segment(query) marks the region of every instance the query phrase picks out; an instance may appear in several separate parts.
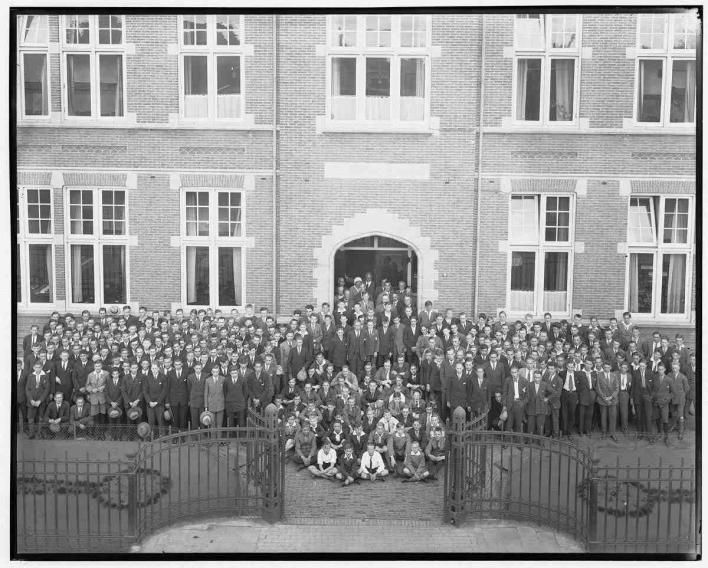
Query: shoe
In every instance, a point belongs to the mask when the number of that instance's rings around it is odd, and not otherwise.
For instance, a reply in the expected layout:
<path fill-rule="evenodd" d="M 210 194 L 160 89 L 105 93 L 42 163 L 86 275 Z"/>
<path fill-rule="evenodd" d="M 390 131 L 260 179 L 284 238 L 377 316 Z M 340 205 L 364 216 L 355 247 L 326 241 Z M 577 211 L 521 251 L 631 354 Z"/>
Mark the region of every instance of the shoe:
<path fill-rule="evenodd" d="M 667 447 L 670 446 L 669 440 L 667 435 L 666 437 L 665 435 L 664 439 L 664 443 Z"/>
<path fill-rule="evenodd" d="M 613 442 L 617 443 L 617 440 L 615 436 L 614 435 L 610 435 L 609 437 Z"/>

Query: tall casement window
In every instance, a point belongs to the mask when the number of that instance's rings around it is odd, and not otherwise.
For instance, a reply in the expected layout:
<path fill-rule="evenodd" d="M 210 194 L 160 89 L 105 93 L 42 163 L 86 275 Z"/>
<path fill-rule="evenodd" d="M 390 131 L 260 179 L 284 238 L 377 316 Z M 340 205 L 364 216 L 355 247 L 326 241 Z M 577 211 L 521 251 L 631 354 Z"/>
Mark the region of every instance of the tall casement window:
<path fill-rule="evenodd" d="M 190 306 L 212 306 L 231 307 L 243 305 L 244 255 L 244 230 L 242 192 L 237 190 L 224 189 L 190 188 L 182 192 L 182 211 L 181 244 L 183 264 L 183 304 Z"/>
<path fill-rule="evenodd" d="M 573 196 L 569 194 L 520 194 L 511 196 L 509 215 L 509 250 L 508 261 L 509 271 L 508 308 L 510 312 L 519 314 L 524 313 L 541 314 L 547 311 L 560 315 L 569 313 L 571 309 L 571 280 L 573 259 L 574 207 Z"/>
<path fill-rule="evenodd" d="M 47 118 L 50 112 L 49 103 L 49 90 L 48 19 L 47 15 L 26 15 L 18 18 L 19 58 L 19 78 L 20 85 L 18 101 L 20 105 L 22 118 Z"/>
<path fill-rule="evenodd" d="M 635 120 L 637 124 L 661 126 L 695 125 L 696 97 L 696 49 L 699 24 L 695 10 L 678 14 L 646 14 L 638 15 L 635 105 Z"/>
<path fill-rule="evenodd" d="M 185 15 L 180 18 L 180 37 L 181 45 L 180 64 L 181 86 L 181 117 L 190 120 L 238 120 L 243 118 L 244 111 L 243 84 L 243 17 L 238 15 Z"/>
<path fill-rule="evenodd" d="M 431 17 L 426 15 L 333 15 L 328 17 L 328 40 L 327 75 L 329 86 L 327 93 L 327 115 L 330 121 L 344 122 L 363 121 L 371 123 L 394 124 L 424 123 L 429 119 L 431 34 Z"/>
<path fill-rule="evenodd" d="M 565 125 L 577 123 L 578 82 L 581 28 L 581 16 L 573 14 L 520 14 L 515 16 L 514 101 L 513 117 L 519 123 Z"/>
<path fill-rule="evenodd" d="M 67 303 L 74 305 L 92 305 L 123 304 L 129 302 L 128 285 L 128 225 L 127 194 L 124 189 L 94 188 L 70 188 L 66 193 L 65 213 L 66 269 L 68 280 Z"/>
<path fill-rule="evenodd" d="M 17 218 L 16 273 L 17 271 L 16 290 L 18 307 L 44 307 L 55 302 L 54 234 L 52 188 L 44 187 L 18 186 Z"/>
<path fill-rule="evenodd" d="M 627 282 L 627 310 L 636 315 L 659 319 L 665 318 L 688 317 L 689 311 L 691 263 L 694 243 L 693 200 L 690 196 L 637 196 L 630 197 L 627 235 L 628 253 Z"/>
<path fill-rule="evenodd" d="M 72 15 L 63 17 L 62 43 L 63 47 L 63 92 L 65 115 L 70 118 L 116 118 L 125 116 L 125 78 L 124 29 L 123 15 Z"/>

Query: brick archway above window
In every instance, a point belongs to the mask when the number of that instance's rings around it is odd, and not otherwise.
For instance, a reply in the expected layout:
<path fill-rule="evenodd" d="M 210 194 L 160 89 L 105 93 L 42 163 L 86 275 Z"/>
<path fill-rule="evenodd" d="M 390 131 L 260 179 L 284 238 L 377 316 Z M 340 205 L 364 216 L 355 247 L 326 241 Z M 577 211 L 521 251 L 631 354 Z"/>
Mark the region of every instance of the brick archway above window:
<path fill-rule="evenodd" d="M 421 234 L 421 230 L 407 219 L 385 209 L 371 208 L 346 219 L 343 223 L 333 225 L 331 232 L 322 236 L 322 246 L 314 249 L 315 268 L 312 270 L 315 281 L 313 296 L 319 304 L 326 301 L 331 303 L 334 292 L 333 286 L 334 278 L 334 256 L 337 250 L 346 243 L 355 239 L 375 234 L 399 240 L 412 247 L 418 256 L 418 284 L 417 302 L 420 307 L 427 300 L 436 301 L 439 293 L 435 287 L 438 279 L 438 271 L 436 267 L 439 256 L 438 250 L 432 248 L 430 238 Z"/>

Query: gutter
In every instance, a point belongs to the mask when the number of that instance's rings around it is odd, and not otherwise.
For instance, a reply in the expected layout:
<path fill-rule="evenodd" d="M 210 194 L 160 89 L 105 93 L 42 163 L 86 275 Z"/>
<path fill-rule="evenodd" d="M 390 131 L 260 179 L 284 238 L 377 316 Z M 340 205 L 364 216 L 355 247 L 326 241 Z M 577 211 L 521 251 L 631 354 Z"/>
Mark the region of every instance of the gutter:
<path fill-rule="evenodd" d="M 481 59 L 482 63 L 481 67 L 479 85 L 479 126 L 477 166 L 478 175 L 477 180 L 476 228 L 475 276 L 474 291 L 473 317 L 476 319 L 479 308 L 479 282 L 480 242 L 481 196 L 482 174 L 483 123 L 484 95 L 484 76 L 485 72 L 486 32 L 485 27 L 486 17 L 483 13 L 482 18 L 482 38 Z"/>

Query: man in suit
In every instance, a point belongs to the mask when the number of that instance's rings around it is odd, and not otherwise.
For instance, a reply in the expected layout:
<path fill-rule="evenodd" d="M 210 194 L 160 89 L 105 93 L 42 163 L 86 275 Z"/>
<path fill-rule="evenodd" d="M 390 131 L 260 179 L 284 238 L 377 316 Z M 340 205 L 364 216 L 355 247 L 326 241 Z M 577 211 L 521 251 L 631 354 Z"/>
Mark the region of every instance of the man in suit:
<path fill-rule="evenodd" d="M 247 378 L 247 390 L 250 404 L 255 411 L 262 412 L 271 403 L 274 393 L 273 386 L 268 377 L 262 370 L 262 363 L 256 362 L 252 375 Z"/>
<path fill-rule="evenodd" d="M 563 389 L 561 395 L 561 410 L 562 428 L 564 436 L 571 436 L 576 429 L 576 410 L 578 402 L 577 381 L 575 375 L 575 363 L 571 359 L 566 365 L 566 369 L 559 373 L 563 382 Z"/>
<path fill-rule="evenodd" d="M 214 414 L 214 421 L 211 425 L 210 428 L 218 428 L 222 427 L 225 407 L 225 377 L 220 374 L 219 368 L 211 368 L 211 375 L 205 380 L 204 391 L 204 409 L 208 410 Z"/>
<path fill-rule="evenodd" d="M 491 394 L 496 389 L 502 390 L 504 378 L 506 374 L 503 365 L 499 362 L 497 353 L 495 352 L 490 353 L 488 362 L 483 365 L 484 372 L 489 385 L 488 391 L 490 395 L 490 399 L 488 405 L 491 401 Z"/>
<path fill-rule="evenodd" d="M 111 409 L 117 409 L 123 412 L 123 397 L 124 391 L 123 382 L 123 378 L 119 367 L 113 367 L 110 372 L 110 376 L 106 383 L 104 394 L 106 402 L 108 424 L 111 431 L 111 437 L 115 440 L 120 438 L 118 427 L 121 422 L 122 414 L 117 417 L 111 417 L 110 414 Z"/>
<path fill-rule="evenodd" d="M 597 401 L 600 407 L 601 419 L 601 426 L 602 438 L 604 438 L 609 434 L 610 439 L 616 442 L 615 433 L 617 418 L 617 409 L 619 389 L 619 384 L 617 375 L 611 372 L 611 364 L 607 361 L 603 363 L 603 370 L 597 376 Z"/>
<path fill-rule="evenodd" d="M 53 402 L 48 403 L 44 415 L 44 421 L 50 425 L 53 424 L 57 424 L 62 429 L 56 434 L 57 438 L 66 436 L 65 427 L 69 420 L 69 404 L 64 399 L 64 394 L 60 391 L 56 393 L 56 394 Z"/>
<path fill-rule="evenodd" d="M 15 406 L 19 423 L 20 433 L 25 431 L 27 411 L 26 384 L 27 377 L 23 371 L 23 359 L 18 357 L 17 359 L 16 374 Z"/>
<path fill-rule="evenodd" d="M 180 359 L 175 359 L 174 364 L 174 368 L 167 373 L 167 383 L 166 408 L 170 408 L 173 416 L 173 425 L 180 430 L 186 429 L 187 425 L 188 404 L 189 394 L 188 376 Z"/>
<path fill-rule="evenodd" d="M 323 319 L 323 323 L 321 324 L 322 338 L 322 343 L 321 343 L 323 352 L 326 359 L 330 359 L 329 353 L 332 342 L 336 334 L 336 327 L 332 319 L 331 314 L 326 314 Z"/>
<path fill-rule="evenodd" d="M 474 368 L 473 361 L 468 359 L 465 363 L 465 374 L 469 389 L 469 403 L 471 418 L 479 416 L 483 414 L 488 410 L 490 398 L 489 395 L 489 382 L 485 375 L 485 369 L 481 367 Z"/>
<path fill-rule="evenodd" d="M 690 394 L 690 386 L 687 378 L 680 370 L 680 362 L 675 360 L 672 364 L 671 371 L 668 376 L 672 384 L 671 417 L 670 431 L 678 424 L 678 439 L 682 441 L 683 437 L 685 424 L 685 411 L 686 401 Z"/>
<path fill-rule="evenodd" d="M 635 410 L 637 414 L 638 428 L 640 432 L 640 436 L 652 441 L 653 436 L 652 429 L 653 409 L 652 398 L 654 389 L 653 384 L 654 375 L 648 367 L 645 359 L 641 359 L 638 364 L 638 368 L 633 371 L 631 392 Z"/>
<path fill-rule="evenodd" d="M 623 316 L 623 321 L 619 325 L 618 339 L 619 339 L 621 348 L 624 350 L 627 350 L 629 344 L 633 339 L 633 331 L 635 327 L 634 323 L 632 321 L 630 312 L 624 312 L 622 318 Z"/>
<path fill-rule="evenodd" d="M 203 370 L 202 362 L 198 361 L 194 365 L 194 371 L 187 377 L 188 387 L 188 402 L 190 417 L 190 428 L 196 430 L 202 427 L 199 418 L 204 409 L 205 382 L 207 377 Z"/>
<path fill-rule="evenodd" d="M 506 379 L 503 389 L 503 399 L 504 405 L 503 410 L 507 411 L 508 417 L 503 428 L 507 431 L 522 432 L 526 414 L 525 413 L 526 405 L 530 392 L 530 384 L 526 379 L 520 377 L 518 368 L 512 367 L 510 370 L 510 376 Z"/>
<path fill-rule="evenodd" d="M 657 331 L 653 331 L 651 340 L 647 340 L 641 343 L 640 350 L 646 360 L 651 359 L 656 351 L 661 349 L 661 334 Z"/>
<path fill-rule="evenodd" d="M 654 408 L 654 416 L 657 422 L 657 430 L 660 434 L 663 430 L 664 443 L 668 446 L 669 418 L 670 407 L 672 399 L 673 385 L 670 377 L 665 374 L 666 369 L 663 362 L 657 363 L 657 371 L 653 383 L 653 391 L 652 396 Z"/>
<path fill-rule="evenodd" d="M 50 392 L 54 397 L 58 391 L 63 394 L 63 399 L 68 405 L 73 393 L 73 366 L 69 359 L 69 352 L 66 350 L 61 350 L 60 359 L 55 366 L 54 377 L 50 388 Z"/>
<path fill-rule="evenodd" d="M 299 334 L 295 339 L 295 344 L 289 353 L 289 358 L 287 366 L 289 371 L 289 376 L 293 376 L 297 378 L 298 373 L 303 369 L 307 370 L 311 362 L 311 355 L 304 345 L 304 340 Z"/>
<path fill-rule="evenodd" d="M 27 416 L 29 424 L 29 438 L 34 438 L 38 430 L 38 424 L 43 418 L 45 407 L 49 397 L 50 391 L 50 385 L 46 374 L 42 369 L 42 364 L 39 360 L 34 363 L 33 372 L 26 379 L 25 391 L 27 404 Z"/>
<path fill-rule="evenodd" d="M 144 401 L 146 401 L 147 421 L 150 426 L 157 425 L 160 429 L 163 425 L 163 418 L 164 406 L 168 387 L 167 380 L 157 364 L 154 364 L 142 384 Z M 218 366 L 213 369 L 219 370 Z"/>
<path fill-rule="evenodd" d="M 628 428 L 630 405 L 632 385 L 632 376 L 630 372 L 630 368 L 629 363 L 623 362 L 620 366 L 619 372 L 616 373 L 619 386 L 618 399 L 619 420 L 622 433 L 626 436 L 628 432 Z"/>
<path fill-rule="evenodd" d="M 93 369 L 88 360 L 88 351 L 82 350 L 79 356 L 79 362 L 74 364 L 72 371 L 73 372 L 72 381 L 72 388 L 74 400 L 79 394 L 83 394 L 85 400 L 87 395 L 86 382 L 89 374 Z"/>
<path fill-rule="evenodd" d="M 226 418 L 228 427 L 246 427 L 246 416 L 248 401 L 248 393 L 247 382 L 254 374 L 254 370 L 247 368 L 247 361 L 241 359 L 239 368 L 231 368 L 230 375 L 224 382 L 224 398 Z"/>
<path fill-rule="evenodd" d="M 432 302 L 429 300 L 427 300 L 424 305 L 424 310 L 419 313 L 418 319 L 420 326 L 424 327 L 428 329 L 434 324 L 437 316 L 437 312 L 432 309 Z"/>
<path fill-rule="evenodd" d="M 108 372 L 104 370 L 102 361 L 99 359 L 94 362 L 94 370 L 88 375 L 86 383 L 86 390 L 88 394 L 87 399 L 91 406 L 90 411 L 95 423 L 102 424 L 105 422 L 106 410 L 106 404 L 105 389 L 109 376 Z"/>
<path fill-rule="evenodd" d="M 543 436 L 545 423 L 548 412 L 548 400 L 552 393 L 550 386 L 544 381 L 542 381 L 542 371 L 536 370 L 533 375 L 534 381 L 529 388 L 529 394 L 526 405 L 526 413 L 528 421 L 528 433 Z"/>
<path fill-rule="evenodd" d="M 130 369 L 129 373 L 123 376 L 122 386 L 123 400 L 123 404 L 126 414 L 126 423 L 136 425 L 140 418 L 133 420 L 126 413 L 132 408 L 138 408 L 142 409 L 143 396 L 142 391 L 142 382 L 138 370 L 138 364 L 135 360 L 130 363 Z"/>
<path fill-rule="evenodd" d="M 579 410 L 579 430 L 582 435 L 590 435 L 592 432 L 592 421 L 596 397 L 596 375 L 593 369 L 592 361 L 589 359 L 585 361 L 584 369 L 579 371 L 576 375 L 577 382 Z"/>
<path fill-rule="evenodd" d="M 26 356 L 30 354 L 34 345 L 39 345 L 43 340 L 42 336 L 39 333 L 39 325 L 33 324 L 30 329 L 31 329 L 30 334 L 26 335 L 23 339 L 23 351 Z"/>
<path fill-rule="evenodd" d="M 449 379 L 448 388 L 448 401 L 447 403 L 450 415 L 454 412 L 457 407 L 462 407 L 468 416 L 471 409 L 470 391 L 471 385 L 468 381 L 468 376 L 464 373 L 463 362 L 457 361 L 454 366 L 455 374 Z"/>
<path fill-rule="evenodd" d="M 549 408 L 551 419 L 552 433 L 552 437 L 556 438 L 560 438 L 560 420 L 561 398 L 564 384 L 562 379 L 556 371 L 556 365 L 553 360 L 549 360 L 547 364 L 547 374 L 545 380 L 550 388 L 551 392 L 549 396 Z"/>
<path fill-rule="evenodd" d="M 93 419 L 90 413 L 90 405 L 86 403 L 83 394 L 79 393 L 76 397 L 76 404 L 70 408 L 69 420 L 74 432 L 74 436 L 78 438 L 83 435 L 87 427 L 93 424 Z"/>
<path fill-rule="evenodd" d="M 419 362 L 416 352 L 416 346 L 418 339 L 421 335 L 421 329 L 418 323 L 417 317 L 414 314 L 410 319 L 409 324 L 404 328 L 403 337 L 403 341 L 405 349 L 406 361 L 410 364 L 418 364 Z"/>
<path fill-rule="evenodd" d="M 349 336 L 347 342 L 347 362 L 351 371 L 358 376 L 363 368 L 366 357 L 365 337 L 361 328 L 361 324 L 358 320 L 354 322 L 354 328 L 349 332 Z"/>

